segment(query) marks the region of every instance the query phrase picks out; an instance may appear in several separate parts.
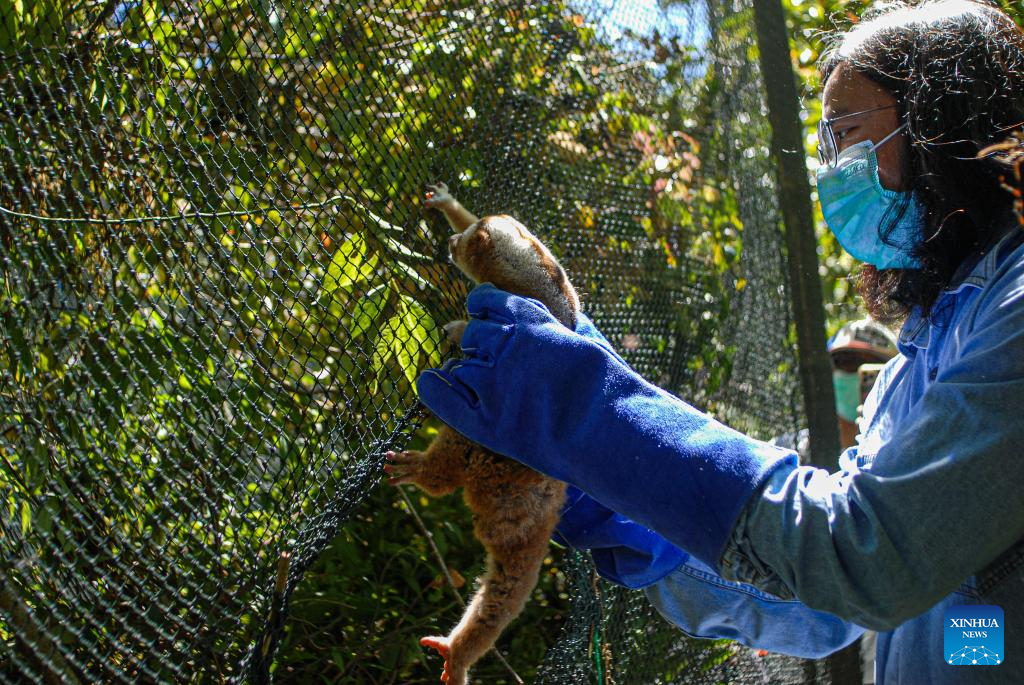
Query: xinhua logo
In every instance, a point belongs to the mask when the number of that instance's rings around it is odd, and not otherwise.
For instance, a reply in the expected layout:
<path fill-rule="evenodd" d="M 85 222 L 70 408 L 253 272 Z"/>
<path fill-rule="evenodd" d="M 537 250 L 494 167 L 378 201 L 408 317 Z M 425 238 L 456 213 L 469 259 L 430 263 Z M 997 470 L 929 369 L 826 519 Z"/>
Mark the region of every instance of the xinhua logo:
<path fill-rule="evenodd" d="M 1004 614 L 1000 607 L 992 605 L 959 605 L 946 608 L 944 615 L 944 660 L 950 665 L 1000 665 L 1004 657 Z"/>

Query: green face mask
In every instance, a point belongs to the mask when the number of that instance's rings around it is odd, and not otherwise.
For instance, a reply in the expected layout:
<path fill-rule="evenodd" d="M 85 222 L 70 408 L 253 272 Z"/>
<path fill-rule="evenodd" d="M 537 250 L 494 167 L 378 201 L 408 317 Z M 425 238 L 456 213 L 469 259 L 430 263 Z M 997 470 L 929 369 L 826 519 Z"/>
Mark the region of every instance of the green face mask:
<path fill-rule="evenodd" d="M 836 409 L 839 417 L 853 423 L 857 418 L 857 410 L 860 403 L 860 386 L 858 374 L 836 370 L 833 370 L 833 381 L 836 399 Z"/>

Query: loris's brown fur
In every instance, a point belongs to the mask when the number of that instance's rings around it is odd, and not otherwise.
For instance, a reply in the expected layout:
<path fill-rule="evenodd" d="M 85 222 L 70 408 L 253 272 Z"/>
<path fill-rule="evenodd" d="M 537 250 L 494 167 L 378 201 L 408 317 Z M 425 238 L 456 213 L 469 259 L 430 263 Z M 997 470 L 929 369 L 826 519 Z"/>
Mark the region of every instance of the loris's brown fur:
<path fill-rule="evenodd" d="M 445 637 L 426 637 L 420 643 L 438 650 L 446 660 L 442 680 L 450 685 L 465 685 L 469 668 L 493 646 L 504 627 L 520 613 L 534 587 L 565 497 L 565 484 L 490 451 L 445 425 L 425 452 L 388 453 L 389 464 L 384 469 L 392 475 L 390 484 L 413 483 L 432 496 L 447 494 L 462 486 L 465 501 L 473 514 L 474 533 L 487 552 L 487 570 L 478 582 L 480 586 L 458 625 Z M 580 302 L 564 271 L 544 245 L 516 220 L 505 215 L 476 218 L 451 197 L 442 183 L 432 187 L 426 205 L 441 209 L 456 233 L 448 239 L 453 262 L 476 283 L 490 282 L 501 289 L 541 301 L 562 324 L 574 329 Z M 445 329 L 454 341 L 460 341 L 466 321 L 448 323 Z"/>

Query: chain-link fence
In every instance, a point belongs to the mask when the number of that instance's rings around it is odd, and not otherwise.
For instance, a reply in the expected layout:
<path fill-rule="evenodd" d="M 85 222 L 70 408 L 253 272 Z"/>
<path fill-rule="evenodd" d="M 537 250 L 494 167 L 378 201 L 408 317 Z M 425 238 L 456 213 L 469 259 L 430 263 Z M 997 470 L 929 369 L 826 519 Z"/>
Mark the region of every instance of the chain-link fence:
<path fill-rule="evenodd" d="M 444 222 L 419 204 L 425 182 L 445 181 L 476 215 L 507 211 L 524 222 L 559 255 L 594 321 L 641 374 L 741 429 L 766 438 L 802 424 L 784 259 L 751 11 L 745 2 L 440 2 L 429 0 L 360 3 L 257 0 L 0 0 L 0 551 L 0 679 L 12 682 L 213 682 L 270 679 L 293 592 L 337 534 L 367 523 L 353 514 L 378 488 L 384 450 L 405 446 L 422 422 L 412 383 L 419 370 L 453 353 L 440 341 L 439 324 L 461 317 L 468 285 L 447 262 Z M 546 600 L 564 626 L 536 660 L 510 655 L 514 666 L 546 683 L 787 682 L 828 681 L 818 664 L 755 654 L 730 644 L 689 641 L 654 614 L 642 596 L 598 581 L 584 555 L 554 553 L 559 586 Z M 379 682 L 433 682 L 440 665 L 408 659 Z M 339 636 L 334 663 L 362 647 Z M 378 682 L 338 667 L 334 682 Z M 365 629 L 404 619 L 385 613 Z M 532 630 L 520 620 L 507 633 Z"/>

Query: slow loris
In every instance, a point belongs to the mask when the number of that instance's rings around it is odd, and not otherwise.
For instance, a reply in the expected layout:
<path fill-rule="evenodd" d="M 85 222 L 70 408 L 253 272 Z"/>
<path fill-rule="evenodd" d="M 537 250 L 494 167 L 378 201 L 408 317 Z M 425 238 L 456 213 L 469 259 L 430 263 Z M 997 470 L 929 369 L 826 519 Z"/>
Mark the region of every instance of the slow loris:
<path fill-rule="evenodd" d="M 421 644 L 437 650 L 446 660 L 441 680 L 451 685 L 466 685 L 468 669 L 493 646 L 504 627 L 520 613 L 534 587 L 565 497 L 565 484 L 490 451 L 444 425 L 426 451 L 388 452 L 385 471 L 392 475 L 389 484 L 413 483 L 432 496 L 447 494 L 462 486 L 465 500 L 473 515 L 475 535 L 487 551 L 487 570 L 479 580 L 479 588 L 458 624 L 447 637 L 434 636 L 421 639 Z M 562 324 L 574 329 L 580 301 L 561 266 L 542 243 L 515 219 L 502 215 L 478 218 L 462 207 L 449 193 L 445 184 L 430 186 L 425 205 L 441 210 L 456 233 L 448 239 L 452 261 L 475 283 L 489 282 L 506 291 L 540 300 Z M 450 338 L 458 344 L 467 322 L 457 321 L 444 326 Z"/>

